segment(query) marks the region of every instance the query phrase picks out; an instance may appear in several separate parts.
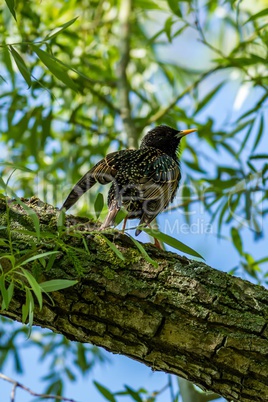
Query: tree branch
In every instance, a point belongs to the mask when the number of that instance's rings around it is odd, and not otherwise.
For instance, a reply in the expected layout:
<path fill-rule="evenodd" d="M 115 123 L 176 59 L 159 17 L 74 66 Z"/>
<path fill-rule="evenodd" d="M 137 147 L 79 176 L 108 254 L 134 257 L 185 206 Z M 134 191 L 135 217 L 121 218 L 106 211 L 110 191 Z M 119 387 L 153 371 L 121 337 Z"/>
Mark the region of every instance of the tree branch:
<path fill-rule="evenodd" d="M 258 85 L 263 88 L 267 97 L 268 91 L 268 90 L 267 86 L 263 84 L 259 78 L 260 77 L 255 77 L 250 73 L 249 68 L 245 67 L 240 63 L 235 62 L 235 58 L 231 58 L 230 56 L 226 56 L 222 51 L 207 41 L 207 40 L 201 25 L 199 15 L 199 11 L 198 6 L 195 11 L 195 18 L 196 16 L 194 29 L 197 30 L 200 36 L 200 40 L 203 44 L 209 48 L 221 57 L 222 59 L 230 61 L 231 65 L 243 71 L 246 76 L 253 82 L 255 82 L 255 85 Z M 238 4 L 237 9 L 238 11 L 239 5 L 239 1 Z"/>
<path fill-rule="evenodd" d="M 175 374 L 194 382 L 202 388 L 211 390 L 229 400 L 244 402 L 252 401 L 263 402 L 267 400 L 268 390 L 268 293 L 264 288 L 211 268 L 207 265 L 172 253 L 159 250 L 152 245 L 144 245 L 147 252 L 158 264 L 158 269 L 149 264 L 134 246 L 131 238 L 113 230 L 104 233 L 124 257 L 123 261 L 97 231 L 94 223 L 85 224 L 86 220 L 69 215 L 66 219 L 67 231 L 60 234 L 61 230 L 57 229 L 57 210 L 33 197 L 26 205 L 38 215 L 41 226 L 41 240 L 34 235 L 35 227 L 27 211 L 15 203 L 11 204 L 7 214 L 5 199 L 0 199 L 0 225 L 8 228 L 0 230 L 2 240 L 8 238 L 7 231 L 9 227 L 16 252 L 28 253 L 38 246 L 38 253 L 58 249 L 53 267 L 49 269 L 42 268 L 45 261 L 37 269 L 36 262 L 23 265 L 24 269 L 34 270 L 38 282 L 54 279 L 80 279 L 76 286 L 52 294 L 54 305 L 44 296 L 42 312 L 37 307 L 34 313 L 34 323 L 65 335 L 68 339 L 95 344 L 115 353 L 123 354 L 144 363 L 153 369 Z M 17 287 L 8 311 L 1 311 L 2 315 L 21 321 L 21 308 L 25 300 L 25 293 Z M 7 276 L 10 264 L 2 256 L 1 264 Z M 0 247 L 5 255 L 9 252 L 2 241 Z M 83 232 L 77 230 L 78 225 Z"/>
<path fill-rule="evenodd" d="M 37 393 L 33 391 L 32 390 L 21 383 L 11 378 L 4 375 L 5 374 L 0 373 L 0 379 L 9 382 L 13 385 L 11 393 L 11 402 L 15 402 L 15 393 L 17 388 L 20 388 L 29 393 L 30 395 L 44 399 L 52 399 L 60 401 L 69 402 L 76 402 L 75 400 L 68 398 L 67 398 L 60 396 L 47 394 L 43 394 Z"/>
<path fill-rule="evenodd" d="M 184 91 L 177 95 L 167 106 L 159 108 L 159 110 L 153 115 L 149 118 L 146 124 L 147 125 L 157 121 L 158 120 L 162 118 L 180 101 L 183 97 L 191 92 L 206 78 L 211 74 L 221 69 L 221 68 L 222 67 L 218 66 L 213 69 L 208 71 L 207 71 L 200 75 L 198 79 L 194 82 L 184 89 Z"/>

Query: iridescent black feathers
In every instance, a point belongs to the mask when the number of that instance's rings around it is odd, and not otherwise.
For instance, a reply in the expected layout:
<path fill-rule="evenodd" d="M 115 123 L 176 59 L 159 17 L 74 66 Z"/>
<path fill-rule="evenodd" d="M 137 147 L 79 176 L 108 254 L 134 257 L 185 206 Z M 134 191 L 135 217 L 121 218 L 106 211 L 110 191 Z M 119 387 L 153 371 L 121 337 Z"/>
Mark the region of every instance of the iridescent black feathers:
<path fill-rule="evenodd" d="M 139 150 L 124 150 L 111 153 L 99 162 L 82 177 L 74 187 L 63 204 L 62 208 L 68 209 L 77 202 L 79 198 L 97 182 L 103 184 L 112 183 L 111 187 L 108 194 L 108 203 L 109 211 L 104 223 L 102 224 L 101 229 L 103 229 L 113 225 L 116 215 L 122 206 L 128 211 L 127 219 L 131 219 L 136 218 L 140 219 L 139 224 L 149 225 L 158 214 L 165 209 L 174 198 L 181 178 L 179 162 L 177 152 L 181 138 L 185 135 L 197 130 L 189 130 L 179 131 L 166 126 L 158 126 L 146 134 L 142 141 Z M 135 233 L 137 235 L 142 231 L 138 228 Z"/>

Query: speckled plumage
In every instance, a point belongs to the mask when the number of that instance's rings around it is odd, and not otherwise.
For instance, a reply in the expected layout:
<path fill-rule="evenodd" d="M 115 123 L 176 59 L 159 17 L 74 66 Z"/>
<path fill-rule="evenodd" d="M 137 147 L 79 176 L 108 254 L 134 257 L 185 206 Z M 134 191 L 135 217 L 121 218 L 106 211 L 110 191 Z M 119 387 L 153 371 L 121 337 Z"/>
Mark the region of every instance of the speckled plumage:
<path fill-rule="evenodd" d="M 140 218 L 140 224 L 149 225 L 152 220 L 174 199 L 181 178 L 179 160 L 177 156 L 178 149 L 181 138 L 185 135 L 197 130 L 189 130 L 181 131 L 175 130 L 167 126 L 159 126 L 149 131 L 143 139 L 139 150 L 123 150 L 115 152 L 109 154 L 84 175 L 74 187 L 63 204 L 62 208 L 68 209 L 77 202 L 78 199 L 97 182 L 104 184 L 112 182 L 108 195 L 108 202 L 109 212 L 104 222 L 101 227 L 101 230 L 113 224 L 117 213 L 123 205 L 128 212 L 127 219 Z M 137 235 L 142 231 L 138 228 L 135 233 Z"/>

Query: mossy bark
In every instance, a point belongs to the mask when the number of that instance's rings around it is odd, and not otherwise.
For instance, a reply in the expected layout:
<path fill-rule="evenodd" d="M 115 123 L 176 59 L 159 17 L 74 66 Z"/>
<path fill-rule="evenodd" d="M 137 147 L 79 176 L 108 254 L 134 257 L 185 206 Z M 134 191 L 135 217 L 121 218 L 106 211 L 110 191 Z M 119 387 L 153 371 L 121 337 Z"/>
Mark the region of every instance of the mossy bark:
<path fill-rule="evenodd" d="M 161 251 L 150 245 L 144 246 L 151 258 L 158 262 L 158 268 L 153 267 L 145 260 L 128 237 L 112 230 L 108 236 L 124 256 L 126 260 L 119 259 L 96 230 L 95 223 L 86 226 L 85 219 L 66 216 L 67 231 L 57 237 L 57 210 L 35 198 L 27 201 L 27 205 L 37 213 L 43 235 L 39 241 L 36 237 L 25 234 L 25 230 L 34 231 L 33 221 L 22 208 L 14 203 L 9 208 L 10 226 L 15 249 L 24 252 L 38 246 L 38 252 L 49 251 L 57 247 L 58 251 L 53 267 L 49 270 L 41 270 L 29 265 L 27 269 L 34 270 L 38 281 L 58 278 L 79 279 L 76 286 L 52 294 L 55 305 L 45 298 L 42 311 L 35 309 L 34 324 L 51 329 L 73 340 L 93 343 L 115 353 L 123 354 L 146 364 L 154 370 L 160 370 L 179 375 L 206 389 L 214 391 L 230 401 L 268 401 L 268 293 L 264 288 L 216 270 L 206 265 L 166 251 Z M 21 306 L 24 301 L 23 291 L 16 290 L 9 310 L 0 313 L 15 320 L 21 321 Z M 0 199 L 0 226 L 7 226 L 7 210 L 5 201 Z M 2 238 L 8 235 L 3 228 L 0 232 Z"/>

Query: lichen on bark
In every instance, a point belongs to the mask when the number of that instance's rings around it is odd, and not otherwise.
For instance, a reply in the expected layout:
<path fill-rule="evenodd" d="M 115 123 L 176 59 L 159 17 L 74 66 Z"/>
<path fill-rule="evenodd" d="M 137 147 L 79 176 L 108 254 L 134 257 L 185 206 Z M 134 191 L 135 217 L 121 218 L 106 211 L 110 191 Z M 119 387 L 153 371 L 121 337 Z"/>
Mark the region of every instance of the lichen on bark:
<path fill-rule="evenodd" d="M 93 343 L 115 353 L 120 353 L 142 362 L 155 370 L 161 370 L 179 375 L 197 384 L 203 388 L 212 390 L 230 400 L 263 402 L 267 400 L 268 390 L 268 331 L 267 327 L 268 307 L 267 291 L 262 287 L 213 269 L 205 264 L 168 252 L 159 250 L 149 244 L 144 245 L 148 255 L 158 263 L 158 268 L 152 267 L 138 251 L 129 237 L 113 230 L 105 234 L 125 257 L 124 261 L 114 254 L 97 230 L 99 224 L 69 215 L 65 218 L 67 230 L 59 237 L 57 228 L 58 210 L 36 199 L 26 201 L 27 205 L 34 210 L 40 221 L 42 235 L 40 239 L 24 233 L 35 230 L 31 221 L 21 206 L 11 203 L 8 215 L 5 200 L 0 199 L 0 226 L 5 226 L 9 215 L 13 242 L 16 246 L 16 252 L 24 252 L 32 247 L 39 247 L 43 252 L 52 250 L 58 241 L 58 253 L 53 266 L 49 270 L 43 269 L 40 275 L 44 281 L 59 278 L 78 279 L 77 286 L 53 293 L 54 306 L 44 297 L 43 311 L 35 310 L 34 324 L 51 329 L 77 341 Z M 20 321 L 23 295 L 18 288 L 7 312 L 2 310 L 1 314 Z M 1 229 L 0 238 L 4 239 L 8 233 Z M 30 263 L 26 269 L 34 269 Z M 74 253 L 72 258 L 69 248 Z"/>

